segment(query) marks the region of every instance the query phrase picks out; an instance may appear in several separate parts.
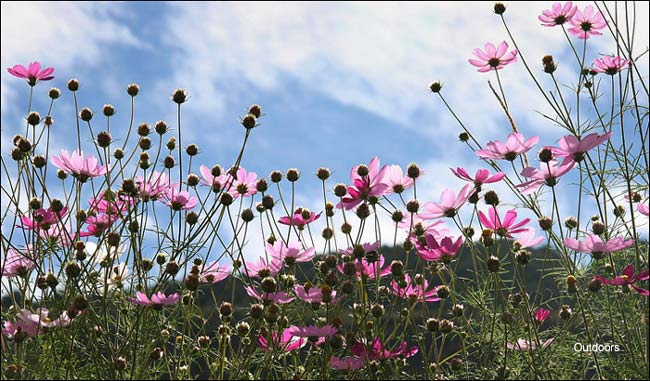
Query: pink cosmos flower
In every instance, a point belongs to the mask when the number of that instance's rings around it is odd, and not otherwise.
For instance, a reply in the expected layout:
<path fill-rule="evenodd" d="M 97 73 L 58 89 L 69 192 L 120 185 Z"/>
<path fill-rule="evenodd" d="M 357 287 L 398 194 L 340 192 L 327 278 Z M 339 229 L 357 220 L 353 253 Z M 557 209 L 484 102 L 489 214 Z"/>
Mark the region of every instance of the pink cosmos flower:
<path fill-rule="evenodd" d="M 306 288 L 302 285 L 297 285 L 294 289 L 296 296 L 300 299 L 306 302 L 314 304 L 325 304 L 323 301 L 323 293 L 321 287 L 314 287 Z M 341 298 L 336 298 L 336 291 L 331 291 L 331 299 L 330 303 L 336 303 Z"/>
<path fill-rule="evenodd" d="M 415 243 L 417 255 L 426 261 L 437 261 L 441 260 L 444 262 L 448 262 L 456 256 L 463 244 L 463 238 L 459 237 L 454 240 L 454 237 L 448 236 L 437 237 L 432 234 L 425 233 L 424 238 L 426 244 L 424 244 L 418 240 Z"/>
<path fill-rule="evenodd" d="M 282 241 L 278 240 L 273 245 L 269 244 L 266 245 L 266 249 L 271 255 L 275 261 L 283 262 L 288 266 L 290 266 L 297 262 L 307 262 L 313 259 L 315 255 L 315 248 L 310 248 L 303 251 L 301 242 L 297 241 L 290 241 L 286 246 Z"/>
<path fill-rule="evenodd" d="M 454 190 L 450 189 L 445 189 L 442 193 L 440 203 L 427 202 L 424 206 L 425 213 L 421 213 L 422 218 L 435 218 L 446 217 L 451 218 L 455 216 L 460 208 L 469 198 L 475 191 L 470 184 L 466 184 L 460 191 L 457 196 Z"/>
<path fill-rule="evenodd" d="M 559 158 L 569 158 L 575 162 L 579 162 L 583 160 L 586 153 L 593 148 L 607 141 L 611 136 L 613 132 L 609 132 L 602 135 L 596 133 L 590 134 L 580 139 L 572 135 L 568 135 L 561 138 L 558 143 L 560 147 L 550 147 L 550 149 L 555 156 Z"/>
<path fill-rule="evenodd" d="M 62 150 L 60 156 L 53 156 L 50 161 L 56 166 L 65 172 L 70 174 L 82 183 L 84 183 L 89 179 L 106 174 L 109 170 L 107 165 L 102 166 L 98 166 L 98 162 L 96 158 L 92 156 L 84 157 L 83 152 L 76 150 L 71 154 L 66 150 Z"/>
<path fill-rule="evenodd" d="M 450 169 L 454 174 L 454 175 L 463 180 L 469 181 L 474 183 L 475 187 L 480 188 L 482 184 L 499 182 L 501 180 L 505 177 L 505 173 L 501 172 L 498 172 L 491 176 L 488 169 L 479 169 L 476 173 L 473 179 L 464 168 L 459 167 L 455 169 L 450 167 Z"/>
<path fill-rule="evenodd" d="M 204 165 L 200 165 L 200 171 L 203 177 L 200 183 L 211 187 L 213 191 L 218 192 L 229 187 L 233 180 L 232 176 L 227 173 L 222 173 L 218 176 L 214 176 L 211 169 Z"/>
<path fill-rule="evenodd" d="M 292 326 L 288 328 L 289 334 L 298 337 L 314 338 L 315 337 L 330 337 L 337 333 L 337 329 L 331 325 L 326 325 L 322 327 L 312 326 L 299 327 L 297 326 Z"/>
<path fill-rule="evenodd" d="M 635 275 L 635 269 L 633 264 L 629 264 L 622 270 L 622 275 L 618 276 L 611 280 L 602 276 L 593 276 L 593 279 L 597 279 L 603 284 L 618 286 L 628 287 L 628 286 L 632 288 L 638 293 L 645 296 L 650 296 L 650 290 L 645 290 L 633 284 L 637 282 L 648 280 L 650 277 L 650 270 L 647 269 Z"/>
<path fill-rule="evenodd" d="M 6 257 L 1 260 L 0 264 L 2 267 L 2 277 L 6 277 L 10 278 L 16 276 L 20 276 L 24 277 L 28 275 L 31 270 L 35 267 L 35 262 L 33 256 L 33 250 L 28 248 L 24 253 L 21 252 L 12 248 L 9 248 L 6 253 Z"/>
<path fill-rule="evenodd" d="M 177 187 L 169 187 L 162 196 L 166 200 L 165 204 L 173 210 L 177 211 L 184 210 L 190 210 L 194 208 L 198 203 L 198 197 L 190 196 L 189 192 L 185 191 L 179 191 Z"/>
<path fill-rule="evenodd" d="M 248 295 L 258 300 L 265 301 L 271 301 L 280 304 L 284 304 L 292 302 L 296 298 L 288 297 L 287 293 L 283 291 L 279 292 L 271 293 L 266 292 L 260 293 L 257 290 L 250 286 L 244 286 L 245 289 Z"/>
<path fill-rule="evenodd" d="M 371 262 L 365 257 L 364 258 L 353 260 L 356 267 L 356 277 L 360 278 L 369 279 L 381 278 L 391 273 L 390 265 L 383 267 L 385 260 L 384 255 L 379 255 L 377 261 Z M 337 265 L 338 270 L 343 274 L 345 274 L 344 269 L 344 264 L 341 263 Z"/>
<path fill-rule="evenodd" d="M 531 219 L 526 218 L 516 223 L 517 213 L 515 209 L 507 211 L 502 222 L 495 208 L 490 208 L 488 212 L 489 214 L 489 218 L 481 211 L 478 212 L 479 221 L 480 221 L 484 228 L 489 228 L 496 232 L 496 234 L 502 237 L 513 238 L 512 234 L 522 233 L 528 229 L 524 226 L 529 223 Z"/>
<path fill-rule="evenodd" d="M 22 78 L 27 79 L 28 84 L 31 86 L 35 86 L 38 81 L 46 81 L 50 80 L 54 78 L 54 76 L 50 75 L 54 72 L 54 68 L 51 67 L 41 70 L 41 64 L 37 61 L 33 61 L 35 62 L 30 63 L 27 68 L 19 64 L 7 69 L 9 73 L 18 78 Z"/>
<path fill-rule="evenodd" d="M 499 70 L 511 63 L 516 62 L 517 56 L 517 49 L 513 50 L 509 53 L 507 53 L 508 46 L 507 42 L 503 41 L 498 48 L 489 42 L 484 45 L 484 51 L 478 48 L 474 49 L 473 54 L 479 59 L 468 59 L 469 63 L 478 68 L 478 72 L 487 72 L 491 70 Z"/>
<path fill-rule="evenodd" d="M 142 200 L 146 202 L 151 200 L 155 200 L 164 195 L 168 188 L 176 186 L 178 184 L 171 185 L 169 178 L 164 172 L 153 171 L 152 173 L 145 178 L 141 176 L 136 176 L 136 183 L 139 188 L 139 195 Z"/>
<path fill-rule="evenodd" d="M 645 204 L 640 202 L 637 206 L 637 210 L 642 214 L 646 216 L 649 216 L 650 212 L 650 209 L 648 204 Z"/>
<path fill-rule="evenodd" d="M 599 254 L 616 252 L 630 247 L 634 245 L 635 241 L 634 239 L 625 240 L 621 237 L 614 237 L 604 243 L 598 235 L 589 235 L 582 241 L 578 241 L 577 239 L 569 237 L 564 240 L 564 245 L 568 248 L 576 251 L 577 252 Z"/>
<path fill-rule="evenodd" d="M 414 303 L 417 302 L 435 302 L 441 299 L 437 296 L 438 288 L 437 286 L 432 289 L 427 291 L 428 286 L 428 282 L 425 278 L 420 285 L 411 282 L 411 278 L 408 274 L 404 274 L 406 285 L 403 289 L 396 280 L 391 280 L 391 293 Z"/>
<path fill-rule="evenodd" d="M 68 208 L 64 207 L 61 211 L 57 212 L 53 211 L 51 207 L 46 210 L 46 209 L 41 208 L 36 211 L 32 211 L 33 218 L 29 218 L 29 217 L 25 215 L 21 216 L 22 228 L 26 230 L 48 230 L 54 225 L 61 221 L 63 217 L 67 212 Z"/>
<path fill-rule="evenodd" d="M 283 266 L 283 262 L 271 261 L 267 264 L 267 260 L 263 257 L 259 257 L 257 262 L 246 262 L 246 269 L 248 277 L 252 277 L 263 278 L 269 276 L 275 277 L 279 273 Z"/>
<path fill-rule="evenodd" d="M 113 223 L 119 219 L 119 215 L 111 215 L 101 213 L 103 214 L 92 215 L 87 217 L 84 223 L 88 225 L 85 231 L 81 231 L 79 235 L 82 237 L 91 236 L 99 237 L 102 233 L 106 231 Z"/>
<path fill-rule="evenodd" d="M 388 187 L 385 194 L 391 194 L 393 193 L 400 194 L 414 185 L 414 180 L 409 177 L 404 175 L 402 168 L 398 165 L 389 165 L 387 173 L 384 182 Z M 420 171 L 420 175 L 422 175 L 424 171 Z"/>
<path fill-rule="evenodd" d="M 200 282 L 205 283 L 217 283 L 225 279 L 229 276 L 231 270 L 228 266 L 224 265 L 220 265 L 217 261 L 213 261 L 200 272 L 199 277 Z"/>
<path fill-rule="evenodd" d="M 365 343 L 358 342 L 352 345 L 350 349 L 353 354 L 361 358 L 372 360 L 382 360 L 399 357 L 410 358 L 418 352 L 418 347 L 414 346 L 407 349 L 408 344 L 406 340 L 392 350 L 387 350 L 378 338 L 375 338 L 369 346 L 364 344 Z"/>
<path fill-rule="evenodd" d="M 397 223 L 397 227 L 407 232 L 410 240 L 416 243 L 418 235 L 429 234 L 436 238 L 450 235 L 450 231 L 444 225 L 444 220 L 425 221 L 419 214 L 404 213 L 404 217 L 402 221 Z"/>
<path fill-rule="evenodd" d="M 526 140 L 525 139 L 523 134 L 513 132 L 508 135 L 505 143 L 497 141 L 491 141 L 487 143 L 487 149 L 476 150 L 476 154 L 483 159 L 504 159 L 510 161 L 514 161 L 518 156 L 527 152 L 535 145 L 539 142 L 539 137 L 534 136 Z"/>
<path fill-rule="evenodd" d="M 541 236 L 542 237 L 535 237 L 536 230 L 532 228 L 527 228 L 518 236 L 515 242 L 521 249 L 533 247 L 539 244 L 545 240 L 545 237 Z"/>
<path fill-rule="evenodd" d="M 385 178 L 388 174 L 389 167 L 385 165 L 379 170 L 380 161 L 376 155 L 368 165 L 368 174 L 361 177 L 358 173 L 359 166 L 352 167 L 350 178 L 353 185 L 347 187 L 347 193 L 337 205 L 337 208 L 343 208 L 348 210 L 353 208 L 365 201 L 370 197 L 380 197 L 385 194 L 389 187 L 385 182 Z"/>
<path fill-rule="evenodd" d="M 257 174 L 254 172 L 248 172 L 243 168 L 238 168 L 236 175 L 232 185 L 228 191 L 234 198 L 250 196 L 257 193 L 256 182 L 257 184 Z"/>
<path fill-rule="evenodd" d="M 515 344 L 509 343 L 506 344 L 507 348 L 511 350 L 518 350 L 523 351 L 534 350 L 540 347 L 544 349 L 550 345 L 553 342 L 554 338 L 551 338 L 547 340 L 539 342 L 533 341 L 532 342 L 526 339 L 520 338 Z"/>
<path fill-rule="evenodd" d="M 540 170 L 533 167 L 525 167 L 521 173 L 522 176 L 533 179 L 515 186 L 517 188 L 522 188 L 521 193 L 524 194 L 529 194 L 535 191 L 545 184 L 548 186 L 552 187 L 556 185 L 559 178 L 569 172 L 576 164 L 573 160 L 564 160 L 560 165 L 556 160 L 552 160 L 547 163 L 540 163 Z"/>
<path fill-rule="evenodd" d="M 542 14 L 538 18 L 542 23 L 543 26 L 551 27 L 564 24 L 572 19 L 577 10 L 577 6 L 574 6 L 572 2 L 568 1 L 563 5 L 559 2 L 553 4 L 552 9 L 542 11 Z"/>
<path fill-rule="evenodd" d="M 176 304 L 180 299 L 180 294 L 176 293 L 171 294 L 167 296 L 161 291 L 154 293 L 150 298 L 143 292 L 136 292 L 136 298 L 130 298 L 130 301 L 135 304 L 149 307 L 153 307 L 155 309 L 162 309 L 162 307 Z"/>
<path fill-rule="evenodd" d="M 332 356 L 330 360 L 330 367 L 337 370 L 354 370 L 362 368 L 365 364 L 365 359 L 357 357 L 351 356 L 340 358 L 336 356 Z"/>
<path fill-rule="evenodd" d="M 282 334 L 280 335 L 276 331 L 271 332 L 272 342 L 269 349 L 269 344 L 266 337 L 263 335 L 259 335 L 258 340 L 260 346 L 262 350 L 267 351 L 275 349 L 280 349 L 286 352 L 290 352 L 298 349 L 302 347 L 306 344 L 306 340 L 304 338 L 300 338 L 293 335 L 289 332 L 292 327 L 290 327 L 283 330 Z"/>
<path fill-rule="evenodd" d="M 90 205 L 90 209 L 100 213 L 104 213 L 114 215 L 121 215 L 128 211 L 129 208 L 135 204 L 135 200 L 129 196 L 121 195 L 116 195 L 112 201 L 106 200 L 103 192 L 102 191 L 98 197 L 91 197 L 89 201 Z"/>
<path fill-rule="evenodd" d="M 542 308 L 538 308 L 533 315 L 534 318 L 537 322 L 541 324 L 542 323 L 548 318 L 550 314 L 550 310 L 547 310 Z"/>
<path fill-rule="evenodd" d="M 567 31 L 580 39 L 587 39 L 593 35 L 603 35 L 600 31 L 608 25 L 600 11 L 597 12 L 593 6 L 590 5 L 585 7 L 584 11 L 577 10 L 569 22 L 573 26 Z"/>
<path fill-rule="evenodd" d="M 629 67 L 630 61 L 622 58 L 618 56 L 614 57 L 612 56 L 603 56 L 594 60 L 592 70 L 598 73 L 605 73 L 610 75 L 614 75 L 623 70 Z"/>
<path fill-rule="evenodd" d="M 373 243 L 369 243 L 367 242 L 362 244 L 363 250 L 364 248 L 364 253 L 368 253 L 372 251 L 376 251 L 380 248 L 380 243 L 381 242 L 377 241 Z M 351 247 L 346 249 L 340 250 L 341 255 L 352 255 L 354 251 L 354 247 Z"/>
<path fill-rule="evenodd" d="M 299 207 L 294 212 L 292 216 L 284 216 L 279 219 L 278 222 L 285 225 L 291 225 L 295 226 L 301 230 L 305 227 L 304 226 L 320 218 L 322 212 L 318 214 L 314 212 L 310 212 L 303 208 Z"/>

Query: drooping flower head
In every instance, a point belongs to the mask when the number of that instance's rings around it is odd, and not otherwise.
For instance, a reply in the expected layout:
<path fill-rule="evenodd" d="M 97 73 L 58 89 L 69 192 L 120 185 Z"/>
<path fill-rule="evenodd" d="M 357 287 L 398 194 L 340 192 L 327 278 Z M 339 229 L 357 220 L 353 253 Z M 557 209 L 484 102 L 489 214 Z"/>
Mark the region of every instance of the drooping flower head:
<path fill-rule="evenodd" d="M 595 10 L 593 6 L 590 5 L 585 7 L 584 11 L 577 10 L 569 22 L 573 26 L 567 31 L 580 39 L 587 39 L 591 36 L 603 34 L 599 31 L 606 28 L 607 24 L 601 12 Z"/>
<path fill-rule="evenodd" d="M 497 48 L 491 43 L 486 43 L 483 50 L 476 48 L 472 53 L 479 59 L 468 59 L 469 63 L 478 68 L 478 72 L 487 72 L 493 70 L 500 70 L 505 66 L 516 61 L 518 53 L 516 49 L 509 52 L 507 52 L 508 46 L 507 42 L 503 41 Z"/>
<path fill-rule="evenodd" d="M 41 65 L 38 61 L 34 61 L 28 65 L 28 67 L 18 64 L 11 68 L 7 68 L 7 71 L 14 76 L 19 78 L 23 78 L 27 80 L 28 84 L 33 87 L 39 81 L 46 81 L 50 80 L 54 78 L 54 76 L 50 75 L 54 72 L 54 68 L 51 67 L 41 70 Z"/>
<path fill-rule="evenodd" d="M 618 56 L 603 56 L 594 60 L 592 70 L 598 73 L 605 73 L 610 75 L 614 75 L 623 70 L 629 67 L 630 61 L 622 58 Z"/>
<path fill-rule="evenodd" d="M 71 154 L 66 150 L 62 150 L 60 156 L 53 156 L 50 161 L 56 166 L 65 172 L 70 174 L 83 184 L 89 179 L 103 175 L 108 172 L 108 165 L 99 166 L 96 158 L 90 155 L 84 158 L 83 152 L 76 150 Z"/>
<path fill-rule="evenodd" d="M 487 143 L 487 149 L 476 150 L 476 154 L 483 159 L 504 159 L 509 161 L 513 161 L 520 155 L 525 153 L 530 150 L 533 146 L 539 142 L 539 137 L 534 136 L 526 140 L 525 139 L 523 134 L 514 132 L 509 134 L 505 143 L 498 141 L 491 141 Z"/>
<path fill-rule="evenodd" d="M 543 26 L 551 27 L 564 24 L 572 19 L 578 9 L 570 0 L 563 5 L 559 2 L 553 4 L 552 9 L 544 10 L 538 18 L 542 23 Z"/>

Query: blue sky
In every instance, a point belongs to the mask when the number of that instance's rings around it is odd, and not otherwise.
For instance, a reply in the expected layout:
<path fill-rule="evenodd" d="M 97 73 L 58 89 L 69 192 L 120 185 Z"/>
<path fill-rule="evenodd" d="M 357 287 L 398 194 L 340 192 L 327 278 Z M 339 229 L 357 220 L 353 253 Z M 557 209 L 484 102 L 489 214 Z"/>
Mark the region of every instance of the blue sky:
<path fill-rule="evenodd" d="M 421 189 L 424 200 L 438 200 L 442 188 L 462 185 L 447 168 L 460 165 L 474 170 L 484 166 L 457 138 L 459 127 L 428 89 L 430 81 L 442 80 L 444 94 L 481 141 L 505 139 L 510 129 L 485 81 L 494 80 L 493 73 L 479 74 L 467 61 L 473 49 L 489 41 L 495 43 L 508 39 L 498 16 L 492 14 L 492 3 L 344 3 L 334 4 L 306 3 L 14 3 L 2 2 L 2 68 L 35 60 L 56 68 L 54 81 L 37 85 L 35 108 L 44 116 L 49 86 L 62 88 L 64 96 L 55 104 L 54 149 L 74 149 L 74 111 L 70 94 L 64 87 L 69 78 L 81 80 L 80 106 L 88 106 L 100 116 L 103 104 L 112 103 L 118 111 L 111 124 L 114 132 L 128 124 L 130 100 L 124 89 L 133 81 L 142 87 L 136 101 L 136 124 L 164 119 L 175 128 L 175 105 L 169 98 L 175 88 L 186 88 L 191 98 L 183 107 L 183 142 L 196 142 L 202 150 L 200 163 L 229 165 L 237 153 L 244 131 L 237 121 L 252 103 L 260 103 L 265 114 L 254 134 L 242 165 L 264 177 L 273 170 L 296 167 L 307 176 L 323 165 L 335 171 L 333 182 L 347 182 L 350 167 L 379 155 L 383 163 L 406 165 L 415 161 L 428 172 Z M 559 79 L 567 84 L 575 81 L 575 64 L 561 29 L 540 27 L 536 16 L 553 3 L 510 3 L 505 15 L 526 58 L 536 68 L 543 83 L 548 85 L 541 72 L 541 57 L 552 53 L 560 64 Z M 524 135 L 541 135 L 543 144 L 552 144 L 565 133 L 534 112 L 548 110 L 520 62 L 502 70 L 505 89 L 514 116 Z M 8 154 L 11 136 L 20 131 L 27 104 L 28 85 L 2 71 L 2 155 Z M 639 4 L 638 48 L 648 47 L 648 4 Z M 587 58 L 589 63 L 601 53 L 613 54 L 612 36 L 607 35 L 589 40 L 595 47 Z M 314 203 L 308 196 L 321 185 L 311 176 L 300 185 L 304 204 Z"/>

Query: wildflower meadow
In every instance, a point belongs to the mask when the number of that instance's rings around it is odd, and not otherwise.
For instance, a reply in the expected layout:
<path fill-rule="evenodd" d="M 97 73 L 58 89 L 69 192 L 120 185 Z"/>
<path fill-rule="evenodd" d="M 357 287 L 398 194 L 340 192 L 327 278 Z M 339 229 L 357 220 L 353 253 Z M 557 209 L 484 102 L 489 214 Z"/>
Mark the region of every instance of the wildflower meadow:
<path fill-rule="evenodd" d="M 140 85 L 123 83 L 120 101 L 95 110 L 84 106 L 84 83 L 57 69 L 57 62 L 22 62 L 8 68 L 2 75 L 20 83 L 17 106 L 27 104 L 21 126 L 3 126 L 1 235 L 2 267 L 1 379 L 649 379 L 649 290 L 648 46 L 635 46 L 636 21 L 649 15 L 634 13 L 634 3 L 595 2 L 579 6 L 569 2 L 549 4 L 530 28 L 544 28 L 560 35 L 571 52 L 571 60 L 561 62 L 552 56 L 528 56 L 509 20 L 509 9 L 526 5 L 494 3 L 493 20 L 504 36 L 498 41 L 477 41 L 473 51 L 456 51 L 467 63 L 457 73 L 478 71 L 485 78 L 486 101 L 499 110 L 502 128 L 487 141 L 476 137 L 481 126 L 464 122 L 473 105 L 456 105 L 446 95 L 455 91 L 454 78 L 433 78 L 412 91 L 427 91 L 436 112 L 450 115 L 457 133 L 438 138 L 471 154 L 478 170 L 444 162 L 455 180 L 430 199 L 421 179 L 442 176 L 415 163 L 405 166 L 385 162 L 380 151 L 362 163 L 348 162 L 349 175 L 321 167 L 305 167 L 302 156 L 290 156 L 296 167 L 261 174 L 247 154 L 260 129 L 274 129 L 264 105 L 244 105 L 246 113 L 232 112 L 238 155 L 205 162 L 210 146 L 188 138 L 185 108 L 198 97 L 174 84 L 160 97 L 174 118 L 145 122 L 138 117 Z M 509 69 L 521 65 L 530 76 L 521 86 L 532 88 L 550 112 L 510 107 Z M 59 112 L 75 115 L 63 149 L 52 148 Z M 554 139 L 539 137 L 517 119 L 522 113 L 543 121 Z M 597 38 L 610 41 L 615 50 L 601 52 L 592 45 Z M 311 209 L 296 196 L 310 183 Z M 65 75 L 66 88 L 48 88 L 48 83 Z M 275 148 L 291 154 L 289 144 L 271 140 Z M 115 122 L 116 114 L 127 115 L 127 124 Z"/>

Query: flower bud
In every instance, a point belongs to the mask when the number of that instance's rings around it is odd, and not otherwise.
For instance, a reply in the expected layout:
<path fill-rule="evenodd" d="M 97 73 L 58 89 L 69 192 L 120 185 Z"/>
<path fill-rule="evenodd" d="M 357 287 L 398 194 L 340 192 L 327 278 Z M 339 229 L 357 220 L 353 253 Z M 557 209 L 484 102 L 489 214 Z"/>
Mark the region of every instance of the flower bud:
<path fill-rule="evenodd" d="M 67 88 L 71 91 L 76 91 L 79 89 L 80 85 L 79 81 L 76 79 L 70 79 L 67 84 Z"/>
<path fill-rule="evenodd" d="M 79 118 L 84 121 L 87 122 L 88 122 L 92 119 L 93 115 L 93 113 L 91 109 L 87 107 L 84 107 L 79 113 Z"/>
<path fill-rule="evenodd" d="M 28 124 L 34 126 L 38 125 L 40 122 L 40 114 L 37 112 L 36 112 L 33 111 L 28 114 L 27 119 Z"/>
<path fill-rule="evenodd" d="M 288 181 L 293 182 L 297 181 L 299 178 L 299 173 L 297 169 L 293 168 L 292 168 L 288 170 L 287 171 L 286 177 Z"/>
<path fill-rule="evenodd" d="M 506 10 L 506 6 L 502 3 L 498 2 L 494 4 L 494 13 L 496 13 L 498 15 L 502 15 Z"/>
<path fill-rule="evenodd" d="M 330 176 L 330 170 L 327 168 L 322 167 L 320 168 L 319 168 L 316 174 L 317 178 L 323 181 L 327 180 Z"/>
<path fill-rule="evenodd" d="M 260 106 L 256 104 L 253 104 L 249 109 L 248 113 L 252 115 L 256 118 L 259 118 L 261 115 L 262 111 Z"/>
<path fill-rule="evenodd" d="M 61 93 L 59 89 L 57 88 L 51 88 L 48 93 L 48 95 L 52 100 L 57 99 L 60 97 Z"/>
<path fill-rule="evenodd" d="M 107 131 L 103 131 L 98 133 L 96 138 L 97 142 L 97 145 L 100 147 L 105 148 L 109 147 L 112 141 L 112 137 L 110 133 Z"/>
<path fill-rule="evenodd" d="M 132 97 L 134 97 L 138 95 L 139 91 L 140 90 L 138 85 L 134 83 L 131 83 L 131 84 L 127 86 L 127 94 L 131 96 Z"/>
<path fill-rule="evenodd" d="M 430 84 L 429 89 L 434 93 L 438 93 L 440 92 L 442 87 L 442 83 L 439 81 L 435 81 Z"/>
<path fill-rule="evenodd" d="M 109 104 L 105 104 L 103 107 L 103 114 L 107 117 L 109 117 L 115 114 L 115 110 L 114 106 Z"/>
<path fill-rule="evenodd" d="M 183 103 L 187 100 L 187 93 L 185 89 L 176 89 L 172 95 L 172 100 L 179 105 Z"/>
<path fill-rule="evenodd" d="M 256 117 L 252 114 L 247 114 L 247 115 L 243 117 L 241 123 L 248 131 L 256 126 Z"/>

